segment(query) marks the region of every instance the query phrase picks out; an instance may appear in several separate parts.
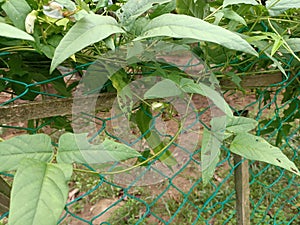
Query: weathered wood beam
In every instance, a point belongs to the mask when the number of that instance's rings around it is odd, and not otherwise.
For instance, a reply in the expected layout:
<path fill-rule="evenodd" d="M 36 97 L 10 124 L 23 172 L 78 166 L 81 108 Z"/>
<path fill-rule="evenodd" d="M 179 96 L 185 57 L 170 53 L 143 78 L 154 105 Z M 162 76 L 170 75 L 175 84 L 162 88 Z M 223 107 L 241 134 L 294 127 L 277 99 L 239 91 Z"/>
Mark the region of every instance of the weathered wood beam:
<path fill-rule="evenodd" d="M 91 96 L 76 98 L 67 98 L 48 100 L 43 101 L 26 103 L 24 104 L 4 106 L 0 107 L 0 124 L 7 124 L 15 122 L 22 122 L 33 119 L 38 119 L 50 117 L 57 116 L 71 115 L 73 111 L 79 112 L 80 110 L 84 112 L 84 110 L 89 108 L 90 103 L 97 98 L 95 105 L 95 111 L 109 111 L 116 97 L 116 93 L 107 93 L 105 94 L 101 94 L 97 96 Z M 77 104 L 73 104 L 75 100 Z"/>
<path fill-rule="evenodd" d="M 236 213 L 237 221 L 236 225 L 250 225 L 250 202 L 249 197 L 250 193 L 249 178 L 249 171 L 248 160 L 244 160 L 243 162 L 240 162 L 244 159 L 239 155 L 233 154 L 234 162 L 234 166 L 239 165 L 235 168 L 234 175 L 235 184 L 236 198 L 236 207 L 237 215 Z"/>
<path fill-rule="evenodd" d="M 29 103 L 10 106 L 4 106 L 0 107 L 0 124 L 6 124 L 16 122 L 21 122 L 33 119 L 47 118 L 48 117 L 70 115 L 72 114 L 72 109 L 74 98 L 64 98 L 66 99 L 45 100 L 47 101 L 33 102 Z M 280 72 L 275 74 L 261 74 L 242 77 L 241 86 L 246 89 L 253 88 L 263 87 L 267 87 L 271 85 L 282 81 L 282 76 Z M 98 96 L 98 99 L 96 105 L 96 110 L 101 111 L 108 111 L 111 107 L 114 100 L 117 94 L 111 93 L 106 93 Z M 221 81 L 221 88 L 228 89 L 237 89 L 236 85 L 231 81 L 227 79 Z M 89 102 L 89 98 L 96 98 L 93 96 L 88 97 L 76 98 L 77 104 L 75 105 L 82 105 L 80 106 L 83 110 Z"/>
<path fill-rule="evenodd" d="M 241 87 L 245 89 L 257 88 L 264 87 L 268 87 L 271 85 L 282 82 L 283 78 L 281 73 L 276 73 L 272 74 L 258 74 L 240 77 L 242 80 L 240 83 Z M 222 89 L 236 89 L 237 87 L 235 83 L 228 79 L 224 79 L 220 81 L 220 85 Z"/>

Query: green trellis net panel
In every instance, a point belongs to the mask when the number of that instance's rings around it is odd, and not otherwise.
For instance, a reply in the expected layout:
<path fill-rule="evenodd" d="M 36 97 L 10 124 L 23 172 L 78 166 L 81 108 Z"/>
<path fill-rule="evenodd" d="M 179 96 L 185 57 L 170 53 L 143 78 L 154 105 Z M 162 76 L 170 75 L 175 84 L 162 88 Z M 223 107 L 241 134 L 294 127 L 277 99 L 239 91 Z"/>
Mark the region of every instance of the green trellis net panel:
<path fill-rule="evenodd" d="M 113 163 L 106 165 L 73 165 L 78 169 L 93 171 L 107 171 L 98 175 L 75 172 L 70 183 L 70 194 L 64 211 L 58 224 L 68 224 L 72 225 L 89 224 L 236 224 L 236 199 L 233 174 L 236 168 L 227 144 L 222 145 L 221 159 L 210 182 L 204 187 L 201 175 L 200 144 L 196 143 L 192 150 L 187 147 L 193 137 L 194 127 L 207 125 L 210 103 L 203 104 L 203 98 L 195 96 L 193 100 L 195 103 L 186 117 L 188 122 L 180 136 L 182 140 L 174 141 L 169 150 L 176 149 L 176 154 L 180 156 L 177 168 L 171 170 L 164 164 L 157 160 L 153 160 L 134 171 L 115 173 L 113 171 L 125 169 L 145 160 L 147 156 L 139 158 L 139 162 L 130 160 L 125 163 Z M 224 92 L 224 97 L 238 116 L 248 111 L 248 117 L 255 118 L 259 123 L 256 134 L 265 138 L 272 144 L 278 146 L 299 168 L 299 119 L 300 89 L 299 84 L 300 72 L 293 74 L 287 74 L 283 81 L 260 89 L 241 92 L 234 90 Z M 156 114 L 148 114 L 151 125 L 143 135 L 139 134 L 138 127 L 131 124 L 124 134 L 122 127 L 125 113 L 121 111 L 113 112 L 102 112 L 95 115 L 83 114 L 72 117 L 68 115 L 51 117 L 15 123 L 9 123 L 1 124 L 1 135 L 4 139 L 25 133 L 46 133 L 51 134 L 55 146 L 60 135 L 65 132 L 74 132 L 74 128 L 89 132 L 91 138 L 95 141 L 104 137 L 108 137 L 136 148 L 147 148 L 145 142 L 145 133 L 150 132 L 155 132 L 163 141 L 168 142 L 175 136 L 178 125 L 172 118 L 176 114 L 180 113 L 168 106 L 176 104 L 176 98 L 170 98 L 168 104 L 156 106 L 157 102 L 149 102 L 156 110 Z M 251 161 L 249 165 L 250 179 L 250 216 L 251 224 L 300 224 L 300 201 L 299 178 L 283 169 L 257 161 Z M 92 63 L 79 66 L 74 70 L 61 69 L 54 77 L 43 77 L 38 80 L 21 81 L 15 77 L 0 77 L 0 84 L 8 88 L 1 89 L 1 106 L 22 103 L 38 98 L 49 100 L 70 97 L 68 89 L 75 87 L 84 72 Z M 138 76 L 147 78 L 149 70 L 145 71 L 141 70 L 136 74 L 130 70 L 130 77 Z M 10 184 L 13 179 L 13 173 L 2 173 L 2 177 Z M 133 111 L 147 113 L 141 104 L 133 105 Z M 110 82 L 106 82 L 104 92 L 110 92 L 113 88 Z M 8 212 L 4 212 L 0 218 L 4 224 L 7 220 Z M 70 86 L 62 86 L 62 84 L 71 81 Z M 89 128 L 93 123 L 93 129 Z"/>

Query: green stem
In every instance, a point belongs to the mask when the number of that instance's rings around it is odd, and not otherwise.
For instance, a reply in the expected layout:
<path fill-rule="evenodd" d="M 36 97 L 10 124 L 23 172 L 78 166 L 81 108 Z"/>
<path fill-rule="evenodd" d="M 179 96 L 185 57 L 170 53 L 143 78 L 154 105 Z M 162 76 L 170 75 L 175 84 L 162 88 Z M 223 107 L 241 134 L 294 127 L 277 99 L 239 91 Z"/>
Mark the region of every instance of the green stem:
<path fill-rule="evenodd" d="M 74 171 L 87 173 L 94 174 L 112 175 L 122 173 L 127 172 L 136 168 L 142 166 L 146 164 L 150 161 L 154 159 L 158 156 L 168 148 L 170 147 L 172 143 L 176 140 L 182 130 L 182 125 L 180 125 L 178 130 L 174 136 L 161 150 L 154 154 L 153 155 L 142 162 L 138 164 L 136 164 L 128 168 L 122 170 L 114 171 L 103 171 L 97 172 L 85 170 L 79 169 L 74 169 Z"/>

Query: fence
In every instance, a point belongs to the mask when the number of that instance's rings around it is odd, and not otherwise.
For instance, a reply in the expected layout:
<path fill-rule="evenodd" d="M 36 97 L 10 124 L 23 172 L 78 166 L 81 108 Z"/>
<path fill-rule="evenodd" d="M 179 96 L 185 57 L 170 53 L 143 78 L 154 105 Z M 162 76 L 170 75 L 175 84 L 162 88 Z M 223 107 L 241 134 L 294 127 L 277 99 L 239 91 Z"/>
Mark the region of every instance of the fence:
<path fill-rule="evenodd" d="M 166 169 L 160 166 L 156 166 L 157 160 L 142 168 L 145 173 L 152 174 L 155 178 L 145 177 L 133 177 L 125 173 L 111 175 L 100 173 L 99 176 L 75 173 L 70 184 L 70 195 L 59 224 L 200 224 L 236 224 L 238 219 L 241 224 L 247 224 L 247 217 L 249 213 L 251 224 L 300 224 L 300 218 L 299 189 L 300 181 L 298 177 L 278 167 L 255 161 L 241 163 L 236 156 L 231 154 L 226 143 L 222 147 L 222 156 L 213 178 L 208 185 L 203 186 L 200 169 L 201 165 L 199 154 L 201 150 L 199 146 L 192 152 L 184 147 L 184 142 L 173 143 L 185 156 L 181 163 L 180 167 L 171 173 L 166 173 Z M 108 111 L 113 103 L 114 93 L 103 93 L 98 100 L 97 106 L 101 112 L 92 118 L 88 114 L 70 118 L 73 99 L 48 92 L 49 84 L 61 79 L 77 81 L 74 76 L 87 68 L 90 64 L 79 66 L 73 71 L 32 83 L 26 83 L 0 76 L 0 81 L 6 84 L 14 84 L 23 86 L 22 93 L 14 94 L 3 89 L 1 95 L 0 117 L 2 132 L 2 137 L 6 138 L 25 133 L 35 133 L 44 132 L 52 135 L 54 142 L 63 132 L 72 130 L 78 120 L 82 126 L 82 121 L 97 123 L 97 136 L 106 135 L 118 141 L 124 140 L 111 132 L 115 122 L 120 118 Z M 270 76 L 262 75 L 262 81 L 272 80 L 266 84 L 260 84 L 261 88 L 256 87 L 257 81 L 250 84 L 244 80 L 243 86 L 247 88 L 246 94 L 229 88 L 224 95 L 234 111 L 239 115 L 249 109 L 249 116 L 260 122 L 255 134 L 266 137 L 271 143 L 279 146 L 285 154 L 300 167 L 298 154 L 299 148 L 299 82 L 300 72 L 294 73 L 288 72 L 287 77 L 276 74 Z M 190 121 L 192 125 L 206 123 L 206 108 L 201 105 L 201 109 L 194 110 L 194 121 Z M 23 97 L 32 93 L 45 100 L 30 103 Z M 92 167 L 88 165 L 75 165 L 80 169 L 84 168 L 94 171 L 103 170 L 101 166 Z M 170 140 L 174 135 L 171 128 L 168 132 L 160 133 L 161 137 Z M 14 174 L 2 173 L 3 177 L 10 183 Z M 152 118 L 157 124 L 162 115 Z M 9 213 L 4 213 L 1 218 L 4 222 Z M 147 179 L 158 180 L 147 185 Z M 138 137 L 137 142 L 142 142 L 142 137 Z M 248 197 L 247 185 L 251 191 Z M 246 209 L 248 200 L 250 212 Z M 226 81 L 223 86 L 231 86 Z M 249 87 L 257 89 L 253 93 Z M 2 57 L 6 57 L 6 53 L 2 53 Z M 37 90 L 33 87 L 43 87 Z M 295 93 L 290 96 L 286 93 Z M 200 102 L 198 98 L 194 100 Z"/>

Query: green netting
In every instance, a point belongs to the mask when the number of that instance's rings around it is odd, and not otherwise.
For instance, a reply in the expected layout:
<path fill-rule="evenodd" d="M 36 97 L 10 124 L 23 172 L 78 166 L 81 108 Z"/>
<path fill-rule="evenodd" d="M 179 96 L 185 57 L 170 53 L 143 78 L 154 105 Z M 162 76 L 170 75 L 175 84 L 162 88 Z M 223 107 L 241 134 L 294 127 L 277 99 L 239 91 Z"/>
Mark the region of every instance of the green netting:
<path fill-rule="evenodd" d="M 235 193 L 233 172 L 238 165 L 234 165 L 228 146 L 222 146 L 222 156 L 213 179 L 204 188 L 199 168 L 201 164 L 199 154 L 202 148 L 197 148 L 193 153 L 177 143 L 172 144 L 188 155 L 179 170 L 169 177 L 164 171 L 152 167 L 155 160 L 145 167 L 146 171 L 155 170 L 164 179 L 156 184 L 136 187 L 139 177 L 126 185 L 119 184 L 113 176 L 104 174 L 94 175 L 75 173 L 70 184 L 72 194 L 69 198 L 59 224 L 201 224 L 236 224 Z M 282 82 L 251 92 L 233 94 L 238 91 L 228 91 L 224 94 L 234 111 L 243 110 L 249 110 L 249 116 L 255 118 L 259 123 L 256 133 L 266 138 L 273 144 L 279 146 L 286 155 L 295 162 L 298 167 L 300 166 L 298 154 L 299 148 L 299 84 L 300 72 L 293 74 L 288 73 Z M 249 168 L 250 174 L 250 181 L 251 224 L 300 224 L 300 181 L 298 177 L 280 168 L 256 161 L 252 161 Z M 61 133 L 72 130 L 70 123 L 72 119 L 70 116 L 48 118 L 20 123 L 6 124 L 1 124 L 3 135 L 12 136 L 24 133 L 34 133 L 45 132 L 51 134 L 55 142 Z M 44 91 L 38 91 L 32 88 L 51 83 L 64 77 L 71 76 L 87 68 L 91 64 L 86 64 L 62 75 L 34 83 L 26 83 L 0 76 L 2 82 L 18 84 L 23 86 L 23 92 L 17 95 L 5 92 L 6 99 L 0 106 L 16 103 L 25 95 L 30 92 L 46 97 L 64 98 L 66 97 Z M 80 119 L 96 121 L 98 130 L 94 135 L 107 135 L 118 141 L 125 141 L 111 133 L 110 125 L 116 118 L 104 113 L 92 119 L 90 115 L 82 115 L 72 120 Z M 206 124 L 204 117 L 207 107 L 200 110 L 195 110 L 196 120 L 191 122 L 191 127 L 197 123 Z M 240 63 L 242 69 L 253 66 L 257 61 Z M 94 168 L 88 165 L 75 165 L 80 169 L 84 168 L 95 172 L 98 168 Z M 175 133 L 160 133 L 161 137 L 171 139 Z M 287 68 L 293 62 L 292 58 L 287 62 L 282 62 Z M 291 90 L 298 94 L 289 97 L 286 93 Z M 8 173 L 2 173 L 9 181 L 13 175 Z M 125 143 L 132 145 L 142 140 L 144 136 L 139 136 L 135 143 Z M 8 216 L 8 211 L 0 217 L 1 220 Z M 154 118 L 154 124 L 160 118 L 161 114 Z M 239 63 L 233 60 L 232 64 Z"/>

